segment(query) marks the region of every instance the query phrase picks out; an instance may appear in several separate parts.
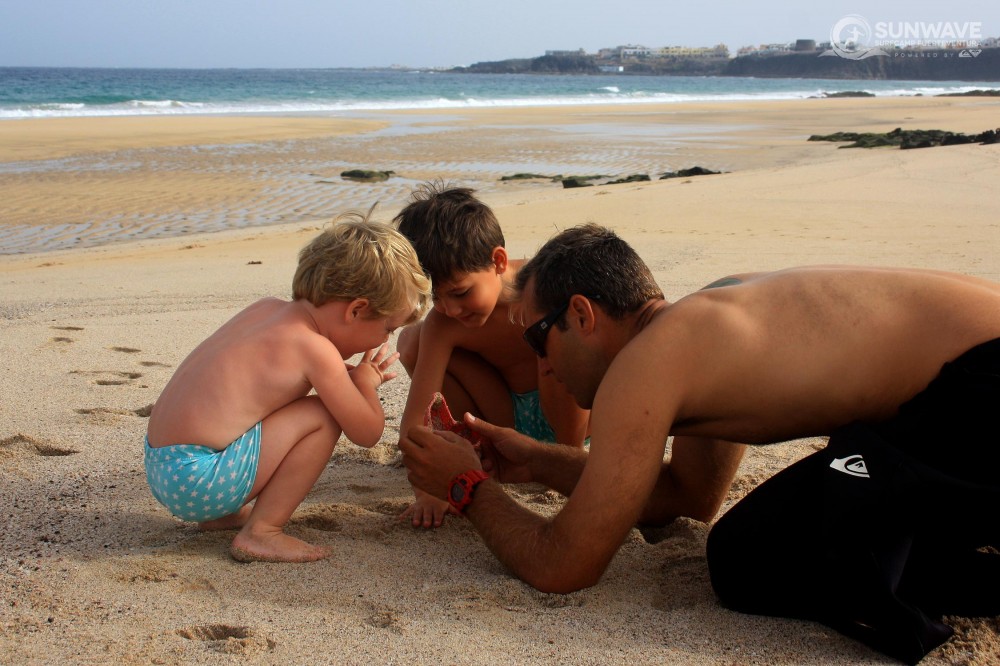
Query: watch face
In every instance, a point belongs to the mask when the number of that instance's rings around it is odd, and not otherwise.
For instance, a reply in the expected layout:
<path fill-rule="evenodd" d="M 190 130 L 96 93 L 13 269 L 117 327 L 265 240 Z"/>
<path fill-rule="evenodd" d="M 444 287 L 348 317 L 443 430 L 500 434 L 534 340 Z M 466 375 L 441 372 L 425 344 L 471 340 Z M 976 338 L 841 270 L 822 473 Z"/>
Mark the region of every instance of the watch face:
<path fill-rule="evenodd" d="M 453 483 L 451 486 L 449 491 L 452 502 L 456 503 L 460 503 L 464 498 L 466 493 L 464 486 L 460 483 Z"/>

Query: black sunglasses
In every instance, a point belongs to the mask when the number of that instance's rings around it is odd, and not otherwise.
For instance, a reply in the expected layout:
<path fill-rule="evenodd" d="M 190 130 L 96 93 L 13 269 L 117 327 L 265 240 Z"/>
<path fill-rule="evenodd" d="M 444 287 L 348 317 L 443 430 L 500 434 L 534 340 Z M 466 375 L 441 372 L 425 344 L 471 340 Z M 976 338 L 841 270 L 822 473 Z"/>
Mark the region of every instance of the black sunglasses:
<path fill-rule="evenodd" d="M 565 304 L 555 309 L 544 317 L 527 328 L 523 331 L 523 338 L 536 354 L 540 358 L 545 358 L 547 354 L 545 345 L 548 333 L 552 326 L 567 309 L 569 305 L 569 300 Z"/>

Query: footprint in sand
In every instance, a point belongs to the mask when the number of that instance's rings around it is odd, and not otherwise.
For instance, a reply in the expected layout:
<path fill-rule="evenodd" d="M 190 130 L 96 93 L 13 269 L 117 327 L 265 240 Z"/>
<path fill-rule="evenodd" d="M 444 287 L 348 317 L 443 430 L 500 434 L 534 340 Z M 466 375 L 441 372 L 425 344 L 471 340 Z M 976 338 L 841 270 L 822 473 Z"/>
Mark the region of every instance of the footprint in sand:
<path fill-rule="evenodd" d="M 140 560 L 132 563 L 128 566 L 128 570 L 118 573 L 114 576 L 118 581 L 126 583 L 161 583 L 171 581 L 175 581 L 179 578 L 179 574 L 174 570 L 158 562 L 152 561 L 144 561 Z"/>
<path fill-rule="evenodd" d="M 82 327 L 72 326 L 50 326 L 51 329 L 61 331 L 79 331 L 84 330 Z M 50 339 L 50 343 L 71 343 L 75 341 L 72 338 L 64 336 L 57 336 Z"/>
<path fill-rule="evenodd" d="M 142 377 L 142 373 L 123 371 L 101 370 L 86 371 L 82 370 L 73 370 L 68 374 L 85 375 L 109 375 L 116 378 L 112 379 L 96 379 L 93 383 L 100 386 L 116 386 L 128 384 Z"/>
<path fill-rule="evenodd" d="M 403 634 L 397 614 L 391 610 L 377 610 L 366 619 L 365 623 L 374 628 L 391 630 L 395 634 Z"/>
<path fill-rule="evenodd" d="M 297 515 L 292 521 L 294 524 L 313 529 L 331 532 L 337 532 L 343 530 L 342 526 L 335 516 L 336 508 L 328 507 L 311 507 L 304 512 L 305 515 Z"/>
<path fill-rule="evenodd" d="M 125 353 L 138 353 L 142 351 L 141 349 L 122 346 L 114 346 L 109 348 L 110 350 Z"/>
<path fill-rule="evenodd" d="M 143 407 L 132 409 L 110 408 L 105 407 L 87 408 L 78 408 L 73 410 L 78 414 L 90 417 L 91 421 L 99 425 L 104 425 L 116 423 L 124 416 L 135 416 L 146 418 L 150 416 L 153 407 L 153 403 Z"/>
<path fill-rule="evenodd" d="M 154 361 L 140 361 L 139 365 L 146 367 L 171 367 L 170 365 L 165 363 Z"/>
<path fill-rule="evenodd" d="M 45 457 L 56 456 L 68 456 L 80 452 L 76 450 L 58 446 L 38 440 L 30 436 L 19 433 L 13 436 L 0 440 L 0 459 L 7 457 L 41 456 Z"/>
<path fill-rule="evenodd" d="M 365 505 L 364 508 L 371 512 L 395 517 L 402 513 L 411 503 L 411 499 L 402 499 L 398 500 L 380 500 L 370 504 Z"/>
<path fill-rule="evenodd" d="M 247 655 L 256 652 L 272 651 L 276 646 L 276 642 L 249 627 L 220 624 L 209 624 L 177 629 L 175 633 L 182 638 L 189 640 L 205 642 L 207 646 L 216 651 L 225 653 Z"/>

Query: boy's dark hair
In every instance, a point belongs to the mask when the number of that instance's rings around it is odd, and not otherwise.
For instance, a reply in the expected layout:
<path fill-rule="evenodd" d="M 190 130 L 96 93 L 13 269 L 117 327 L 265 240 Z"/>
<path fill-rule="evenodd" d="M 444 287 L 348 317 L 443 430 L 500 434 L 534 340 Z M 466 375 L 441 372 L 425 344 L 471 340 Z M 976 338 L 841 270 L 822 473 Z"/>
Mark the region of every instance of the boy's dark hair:
<path fill-rule="evenodd" d="M 450 279 L 454 274 L 480 271 L 492 267 L 492 251 L 497 247 L 503 247 L 505 243 L 499 223 L 489 207 L 473 196 L 474 189 L 466 188 L 447 188 L 441 183 L 427 183 L 412 192 L 409 202 L 393 220 L 397 228 L 412 244 L 424 270 L 435 284 Z"/>
<path fill-rule="evenodd" d="M 581 294 L 593 300 L 612 318 L 621 319 L 637 310 L 650 300 L 665 298 L 651 272 L 632 247 L 610 230 L 592 222 L 565 230 L 546 242 L 536 255 L 517 272 L 516 291 L 522 296 L 528 281 L 533 279 L 533 302 L 537 310 L 547 313 L 566 304 L 572 295 Z M 559 328 L 565 328 L 565 320 L 562 316 L 558 322 Z"/>

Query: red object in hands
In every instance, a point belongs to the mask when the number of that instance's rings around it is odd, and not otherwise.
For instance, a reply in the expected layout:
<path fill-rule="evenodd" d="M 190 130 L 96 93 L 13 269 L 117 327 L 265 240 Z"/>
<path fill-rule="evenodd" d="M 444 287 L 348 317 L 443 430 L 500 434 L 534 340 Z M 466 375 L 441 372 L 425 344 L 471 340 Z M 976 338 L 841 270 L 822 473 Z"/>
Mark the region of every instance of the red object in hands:
<path fill-rule="evenodd" d="M 486 438 L 473 430 L 465 424 L 454 419 L 448 407 L 444 397 L 441 393 L 435 393 L 432 401 L 428 407 L 424 419 L 424 424 L 434 430 L 445 430 L 453 432 L 466 439 L 476 446 L 480 445 Z"/>

